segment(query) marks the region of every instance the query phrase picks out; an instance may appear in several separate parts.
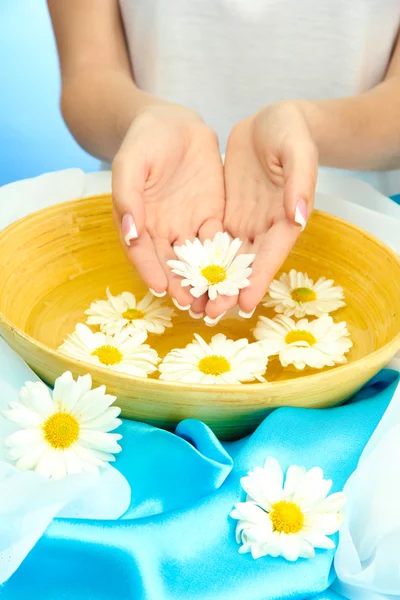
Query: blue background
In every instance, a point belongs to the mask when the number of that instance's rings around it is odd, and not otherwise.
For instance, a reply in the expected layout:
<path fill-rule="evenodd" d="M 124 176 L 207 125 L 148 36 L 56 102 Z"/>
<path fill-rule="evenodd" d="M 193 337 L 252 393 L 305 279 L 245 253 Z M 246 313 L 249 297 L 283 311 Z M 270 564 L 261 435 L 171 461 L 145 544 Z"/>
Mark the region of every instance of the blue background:
<path fill-rule="evenodd" d="M 57 54 L 53 34 L 45 0 L 0 0 L 0 186 L 15 180 L 34 176 L 47 172 L 72 167 L 79 167 L 86 171 L 98 170 L 99 162 L 81 149 L 69 133 L 62 119 L 59 108 L 60 79 Z"/>

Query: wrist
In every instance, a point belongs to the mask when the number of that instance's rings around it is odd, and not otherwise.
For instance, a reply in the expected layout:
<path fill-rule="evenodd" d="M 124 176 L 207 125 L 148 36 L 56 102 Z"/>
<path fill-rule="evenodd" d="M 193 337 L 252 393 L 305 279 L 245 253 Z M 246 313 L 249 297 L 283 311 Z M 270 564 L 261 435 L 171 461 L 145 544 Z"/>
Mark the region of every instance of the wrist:
<path fill-rule="evenodd" d="M 183 121 L 203 123 L 202 117 L 195 111 L 189 108 L 162 100 L 150 97 L 149 97 L 148 101 L 136 111 L 135 119 L 142 116 L 147 115 L 157 118 L 161 118 L 171 120 L 183 120 Z"/>

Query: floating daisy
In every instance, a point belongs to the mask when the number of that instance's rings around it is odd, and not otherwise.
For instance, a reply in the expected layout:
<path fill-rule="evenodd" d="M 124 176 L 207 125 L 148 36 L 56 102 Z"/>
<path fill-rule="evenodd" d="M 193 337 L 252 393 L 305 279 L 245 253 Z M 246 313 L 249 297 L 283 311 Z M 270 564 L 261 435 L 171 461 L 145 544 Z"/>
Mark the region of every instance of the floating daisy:
<path fill-rule="evenodd" d="M 88 316 L 87 323 L 91 325 L 99 325 L 102 332 L 110 335 L 114 335 L 122 331 L 126 331 L 131 334 L 138 330 L 143 330 L 150 333 L 159 334 L 164 333 L 165 329 L 172 326 L 171 319 L 174 313 L 173 309 L 164 305 L 163 301 L 159 299 L 155 299 L 151 292 L 148 292 L 144 298 L 138 302 L 133 294 L 129 292 L 124 292 L 114 297 L 107 288 L 107 300 L 100 300 L 93 302 L 85 312 Z"/>
<path fill-rule="evenodd" d="M 250 282 L 248 278 L 252 271 L 249 265 L 253 262 L 255 254 L 243 254 L 236 256 L 242 242 L 238 238 L 231 241 L 228 234 L 220 232 L 215 235 L 213 240 L 206 240 L 203 245 L 197 237 L 192 243 L 188 239 L 183 246 L 175 246 L 174 250 L 179 260 L 169 260 L 168 264 L 174 273 L 182 277 L 181 287 L 191 286 L 190 293 L 197 298 L 208 292 L 210 300 L 215 300 L 218 294 L 222 295 L 231 296 L 238 294 L 240 290 L 248 286 Z"/>
<path fill-rule="evenodd" d="M 120 425 L 121 421 L 117 418 L 120 413 L 120 408 L 111 406 L 117 397 L 105 394 L 105 385 L 92 390 L 92 381 L 90 375 L 79 377 L 75 382 L 70 372 L 66 372 L 57 379 L 52 394 L 43 382 L 27 382 L 20 392 L 19 401 L 10 403 L 10 410 L 4 411 L 3 416 L 21 426 L 21 429 L 7 437 L 5 441 L 10 459 L 16 460 L 16 467 L 23 470 L 32 469 L 47 477 L 60 478 L 70 474 L 86 472 L 97 472 L 109 462 L 115 460 L 113 454 L 120 452 L 121 448 L 117 442 L 122 436 L 118 434 L 110 433 Z"/>
<path fill-rule="evenodd" d="M 290 318 L 280 314 L 272 320 L 262 316 L 258 320 L 254 333 L 255 338 L 261 341 L 267 356 L 278 355 L 281 363 L 285 367 L 292 364 L 300 371 L 307 366 L 314 368 L 320 368 L 346 363 L 345 354 L 351 349 L 352 343 L 348 336 L 350 335 L 345 322 L 335 323 L 330 316 L 325 315 L 310 322 L 306 319 L 302 319 L 297 322 Z"/>
<path fill-rule="evenodd" d="M 275 557 L 282 556 L 291 562 L 300 558 L 314 558 L 315 548 L 331 549 L 335 547 L 333 540 L 328 537 L 339 530 L 341 522 L 340 510 L 346 500 L 342 491 L 328 496 L 333 481 L 324 479 L 322 469 L 315 467 L 307 471 L 304 467 L 292 465 L 288 469 L 284 484 L 282 470 L 277 459 L 268 457 L 263 468 L 257 467 L 240 480 L 242 487 L 247 494 L 247 500 L 236 504 L 229 516 L 239 521 L 236 528 L 236 541 L 242 544 L 239 553 L 251 552 L 253 559 L 268 555 Z"/>
<path fill-rule="evenodd" d="M 195 340 L 183 349 L 175 349 L 168 353 L 160 365 L 160 379 L 190 383 L 213 384 L 234 384 L 256 380 L 265 381 L 262 376 L 266 369 L 267 360 L 264 353 L 258 344 L 249 344 L 248 339 L 241 339 L 236 341 L 228 339 L 222 334 L 218 334 L 212 337 L 211 341 L 208 345 L 199 334 L 194 334 Z"/>
<path fill-rule="evenodd" d="M 148 345 L 143 343 L 147 339 L 146 331 L 137 330 L 130 336 L 125 330 L 114 336 L 109 336 L 100 332 L 93 333 L 87 325 L 77 324 L 74 333 L 69 335 L 60 347 L 59 351 L 74 358 L 116 371 L 140 377 L 145 377 L 156 370 L 159 360 L 157 352 Z"/>
<path fill-rule="evenodd" d="M 343 289 L 339 286 L 335 286 L 333 280 L 328 280 L 324 277 L 319 278 L 315 284 L 305 273 L 298 272 L 293 269 L 288 273 L 282 274 L 279 280 L 273 280 L 263 303 L 267 307 L 273 307 L 277 313 L 282 313 L 286 316 L 290 317 L 294 315 L 297 319 L 306 315 L 320 316 L 332 312 L 345 305 Z"/>

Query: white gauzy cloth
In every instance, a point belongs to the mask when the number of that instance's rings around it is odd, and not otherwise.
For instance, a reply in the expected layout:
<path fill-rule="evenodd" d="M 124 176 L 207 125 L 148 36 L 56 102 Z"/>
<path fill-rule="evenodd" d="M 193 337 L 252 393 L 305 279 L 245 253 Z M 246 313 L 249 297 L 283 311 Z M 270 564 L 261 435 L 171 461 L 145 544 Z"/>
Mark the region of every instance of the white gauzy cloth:
<path fill-rule="evenodd" d="M 347 482 L 344 489 L 347 499 L 344 522 L 341 527 L 338 548 L 335 557 L 335 568 L 338 578 L 334 588 L 346 597 L 356 600 L 400 600 L 400 387 L 398 386 L 391 402 L 381 421 L 363 452 L 356 470 Z"/>
<path fill-rule="evenodd" d="M 399 388 L 389 408 L 363 453 L 358 467 L 346 485 L 347 513 L 339 539 L 339 546 L 335 564 L 338 574 L 337 587 L 349 598 L 356 600 L 400 600 L 400 510 L 400 393 Z M 400 207 L 365 183 L 333 173 L 321 173 L 317 185 L 316 207 L 348 220 L 380 238 L 400 254 L 400 238 L 399 233 Z M 17 219 L 46 206 L 82 197 L 111 192 L 111 174 L 107 172 L 85 174 L 76 168 L 14 183 L 0 188 L 0 230 Z M 8 545 L 4 541 L 0 547 L 0 553 L 13 551 L 12 566 L 16 567 L 60 508 L 57 503 L 61 497 L 65 506 L 71 499 L 66 490 L 53 488 L 53 496 L 43 492 L 38 505 L 11 505 L 4 481 L 18 475 L 20 479 L 13 482 L 13 490 L 19 490 L 23 486 L 24 492 L 17 491 L 19 498 L 34 490 L 35 482 L 29 480 L 31 474 L 14 473 L 15 469 L 2 463 L 0 454 L 0 541 L 9 539 Z M 23 517 L 29 515 L 28 509 L 37 516 L 35 529 L 29 532 L 31 536 L 21 540 Z M 109 496 L 107 509 L 123 514 L 127 499 L 126 494 L 120 505 L 112 505 Z M 18 385 L 0 391 L 0 398 L 12 399 Z M 70 503 L 69 508 L 77 514 L 89 515 L 86 506 L 77 507 Z M 0 429 L 6 435 L 11 433 L 13 425 L 2 419 Z M 1 516 L 12 514 L 11 529 Z M 37 380 L 29 368 L 26 367 L 26 379 Z M 400 359 L 395 359 L 390 366 L 400 371 Z M 76 481 L 76 496 L 80 495 L 79 481 Z M 0 570 L 0 583 L 6 574 Z M 91 492 L 87 489 L 84 498 Z"/>
<path fill-rule="evenodd" d="M 197 111 L 217 133 L 224 153 L 229 132 L 238 121 L 253 114 L 263 106 L 280 100 L 297 98 L 315 100 L 356 95 L 377 85 L 384 77 L 400 24 L 400 0 L 119 0 L 134 77 L 138 87 L 157 97 L 189 107 Z M 400 188 L 400 174 L 376 172 L 359 175 L 384 193 L 395 194 Z"/>
<path fill-rule="evenodd" d="M 40 381 L 20 357 L 8 347 L 0 337 L 0 361 L 3 371 L 9 374 L 7 382 L 0 378 L 0 586 L 13 574 L 42 535 L 53 518 L 117 519 L 123 515 L 129 507 L 131 494 L 129 485 L 124 476 L 111 466 L 106 467 L 100 475 L 90 474 L 78 474 L 59 480 L 49 480 L 32 471 L 20 471 L 7 461 L 3 444 L 5 437 L 17 430 L 18 426 L 2 417 L 1 411 L 7 409 L 9 402 L 17 401 L 19 391 L 26 381 Z"/>

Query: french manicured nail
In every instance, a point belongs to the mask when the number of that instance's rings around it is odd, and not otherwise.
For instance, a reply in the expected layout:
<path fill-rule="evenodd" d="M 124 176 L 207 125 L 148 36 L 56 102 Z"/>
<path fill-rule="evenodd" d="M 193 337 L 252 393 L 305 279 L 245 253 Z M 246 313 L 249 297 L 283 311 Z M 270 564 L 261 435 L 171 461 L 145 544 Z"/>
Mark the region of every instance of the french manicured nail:
<path fill-rule="evenodd" d="M 250 319 L 253 315 L 256 309 L 255 307 L 253 310 L 249 312 L 245 312 L 241 310 L 238 311 L 239 316 L 246 319 Z"/>
<path fill-rule="evenodd" d="M 207 315 L 204 319 L 204 323 L 208 326 L 214 326 L 225 316 L 226 312 L 225 310 L 224 312 L 217 317 L 213 319 Z"/>
<path fill-rule="evenodd" d="M 204 312 L 198 313 L 193 312 L 189 307 L 189 315 L 194 319 L 199 319 L 203 318 L 204 314 Z"/>
<path fill-rule="evenodd" d="M 155 291 L 151 288 L 149 288 L 149 291 L 156 297 L 161 298 L 165 296 L 166 296 L 167 292 L 168 291 L 164 291 L 159 293 Z"/>
<path fill-rule="evenodd" d="M 301 226 L 301 230 L 303 231 L 306 225 L 308 217 L 308 213 L 307 206 L 306 202 L 302 199 L 300 199 L 297 203 L 295 213 L 295 222 L 299 225 Z"/>
<path fill-rule="evenodd" d="M 138 238 L 138 235 L 134 220 L 131 214 L 125 214 L 122 219 L 122 231 L 124 235 L 124 239 L 127 246 L 130 246 L 131 241 Z"/>
<path fill-rule="evenodd" d="M 185 306 L 179 304 L 175 298 L 172 298 L 172 301 L 176 307 L 180 310 L 184 311 L 189 310 L 191 305 L 190 304 Z"/>

